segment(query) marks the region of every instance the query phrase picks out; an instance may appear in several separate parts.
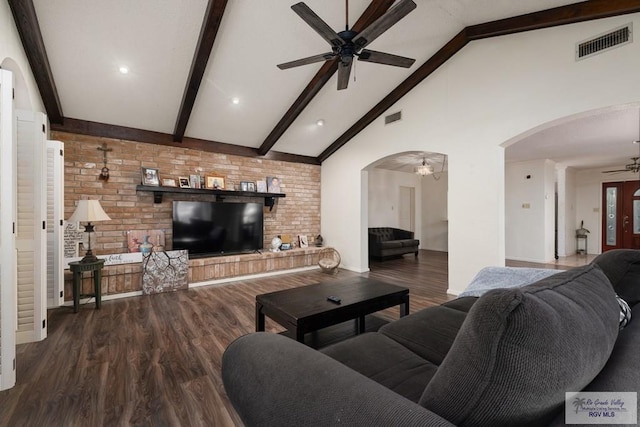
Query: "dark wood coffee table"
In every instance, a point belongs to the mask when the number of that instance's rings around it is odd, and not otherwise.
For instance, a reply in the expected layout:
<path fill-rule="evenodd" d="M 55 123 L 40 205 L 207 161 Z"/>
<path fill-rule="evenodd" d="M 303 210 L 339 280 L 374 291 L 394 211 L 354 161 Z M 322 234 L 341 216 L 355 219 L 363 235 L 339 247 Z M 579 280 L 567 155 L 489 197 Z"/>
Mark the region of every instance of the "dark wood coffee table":
<path fill-rule="evenodd" d="M 289 330 L 297 341 L 304 342 L 304 334 L 310 332 L 350 320 L 357 319 L 358 323 L 358 334 L 365 331 L 365 315 L 400 304 L 400 318 L 409 314 L 409 289 L 376 280 L 363 277 L 355 277 L 349 279 L 339 280 L 273 292 L 256 296 L 256 331 L 265 331 L 265 315 L 272 319 Z M 338 296 L 341 300 L 341 304 L 335 304 L 327 300 L 327 296 Z"/>

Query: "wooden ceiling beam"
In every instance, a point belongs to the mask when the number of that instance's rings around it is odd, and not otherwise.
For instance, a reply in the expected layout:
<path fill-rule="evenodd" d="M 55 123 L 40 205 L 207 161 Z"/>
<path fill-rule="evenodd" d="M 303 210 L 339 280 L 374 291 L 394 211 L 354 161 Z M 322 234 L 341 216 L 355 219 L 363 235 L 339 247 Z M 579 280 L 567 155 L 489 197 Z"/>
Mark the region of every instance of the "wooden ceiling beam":
<path fill-rule="evenodd" d="M 8 0 L 9 5 L 26 55 L 32 71 L 42 99 L 43 103 L 50 122 L 60 124 L 63 122 L 63 114 L 61 105 L 47 55 L 36 13 L 32 0 Z"/>
<path fill-rule="evenodd" d="M 640 12 L 640 0 L 591 0 L 509 18 L 466 27 L 383 99 L 363 116 L 328 147 L 318 157 L 318 161 L 323 162 L 379 117 L 393 105 L 430 75 L 471 41 L 528 31 L 587 21 L 633 13 Z"/>
<path fill-rule="evenodd" d="M 295 120 L 309 104 L 324 86 L 328 82 L 338 69 L 338 59 L 337 58 L 325 62 L 323 65 L 273 129 L 258 149 L 258 154 L 265 155 L 273 147 Z M 358 20 L 352 27 L 353 31 L 360 32 L 385 13 L 391 6 L 395 0 L 373 0 Z"/>
<path fill-rule="evenodd" d="M 175 142 L 171 134 L 164 133 L 102 123 L 70 118 L 64 118 L 64 124 L 51 124 L 51 130 L 70 133 L 123 140 L 140 142 L 175 147 L 185 148 L 208 152 L 255 158 L 259 157 L 265 159 L 305 164 L 320 165 L 319 161 L 314 157 L 297 155 L 272 151 L 267 156 L 263 156 L 258 153 L 256 148 L 242 146 L 200 139 L 185 137 L 182 142 Z"/>
<path fill-rule="evenodd" d="M 178 116 L 173 133 L 173 140 L 179 142 L 183 140 L 189 119 L 193 109 L 195 102 L 207 65 L 221 22 L 227 4 L 227 0 L 209 0 L 192 62 L 188 80 L 184 91 Z"/>

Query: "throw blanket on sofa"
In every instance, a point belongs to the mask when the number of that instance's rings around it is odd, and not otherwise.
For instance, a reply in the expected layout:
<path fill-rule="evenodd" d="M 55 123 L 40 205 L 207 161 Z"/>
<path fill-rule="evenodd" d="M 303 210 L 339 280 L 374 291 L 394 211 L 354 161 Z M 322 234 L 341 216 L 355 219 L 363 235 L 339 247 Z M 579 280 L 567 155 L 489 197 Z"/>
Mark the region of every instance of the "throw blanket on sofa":
<path fill-rule="evenodd" d="M 565 270 L 531 268 L 511 267 L 486 267 L 480 270 L 472 281 L 467 287 L 458 297 L 471 296 L 478 297 L 490 290 L 504 288 L 518 287 L 530 284 Z"/>

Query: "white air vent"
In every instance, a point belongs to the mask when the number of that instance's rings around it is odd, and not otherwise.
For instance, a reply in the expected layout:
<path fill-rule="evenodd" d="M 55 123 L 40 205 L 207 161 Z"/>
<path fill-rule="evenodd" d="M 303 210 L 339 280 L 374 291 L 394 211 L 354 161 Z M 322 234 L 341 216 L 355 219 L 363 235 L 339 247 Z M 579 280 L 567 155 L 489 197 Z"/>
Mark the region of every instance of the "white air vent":
<path fill-rule="evenodd" d="M 576 60 L 584 59 L 592 56 L 632 42 L 632 23 L 627 24 L 627 25 L 589 39 L 576 43 Z"/>
<path fill-rule="evenodd" d="M 397 112 L 384 117 L 385 118 L 385 125 L 401 120 L 402 116 L 402 112 L 400 111 Z"/>

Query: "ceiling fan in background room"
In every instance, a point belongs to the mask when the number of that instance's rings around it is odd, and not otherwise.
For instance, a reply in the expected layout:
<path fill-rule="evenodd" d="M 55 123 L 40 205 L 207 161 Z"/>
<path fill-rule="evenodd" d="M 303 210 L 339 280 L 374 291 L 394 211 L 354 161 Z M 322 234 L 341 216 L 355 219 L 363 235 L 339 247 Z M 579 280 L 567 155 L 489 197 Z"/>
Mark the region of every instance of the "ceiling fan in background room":
<path fill-rule="evenodd" d="M 626 164 L 623 169 L 603 171 L 602 173 L 618 173 L 625 172 L 640 173 L 640 110 L 638 119 L 639 129 L 638 128 L 639 135 L 638 139 L 634 140 L 633 144 L 637 144 L 639 153 L 638 157 L 631 157 L 632 163 Z"/>
<path fill-rule="evenodd" d="M 324 53 L 277 65 L 282 70 L 318 62 L 339 58 L 338 77 L 338 91 L 347 88 L 354 56 L 362 61 L 407 68 L 411 67 L 415 59 L 404 57 L 387 53 L 364 49 L 369 44 L 417 7 L 413 0 L 400 0 L 383 15 L 362 31 L 358 33 L 349 29 L 348 0 L 345 0 L 346 6 L 346 21 L 345 30 L 337 33 L 303 2 L 299 2 L 291 7 L 300 17 L 331 45 L 331 52 Z"/>
<path fill-rule="evenodd" d="M 640 157 L 631 157 L 632 163 L 624 165 L 625 169 L 613 170 L 604 171 L 601 173 L 610 173 L 631 172 L 636 173 L 640 172 L 640 162 L 639 164 Z M 634 143 L 639 143 L 636 141 L 634 141 Z"/>

